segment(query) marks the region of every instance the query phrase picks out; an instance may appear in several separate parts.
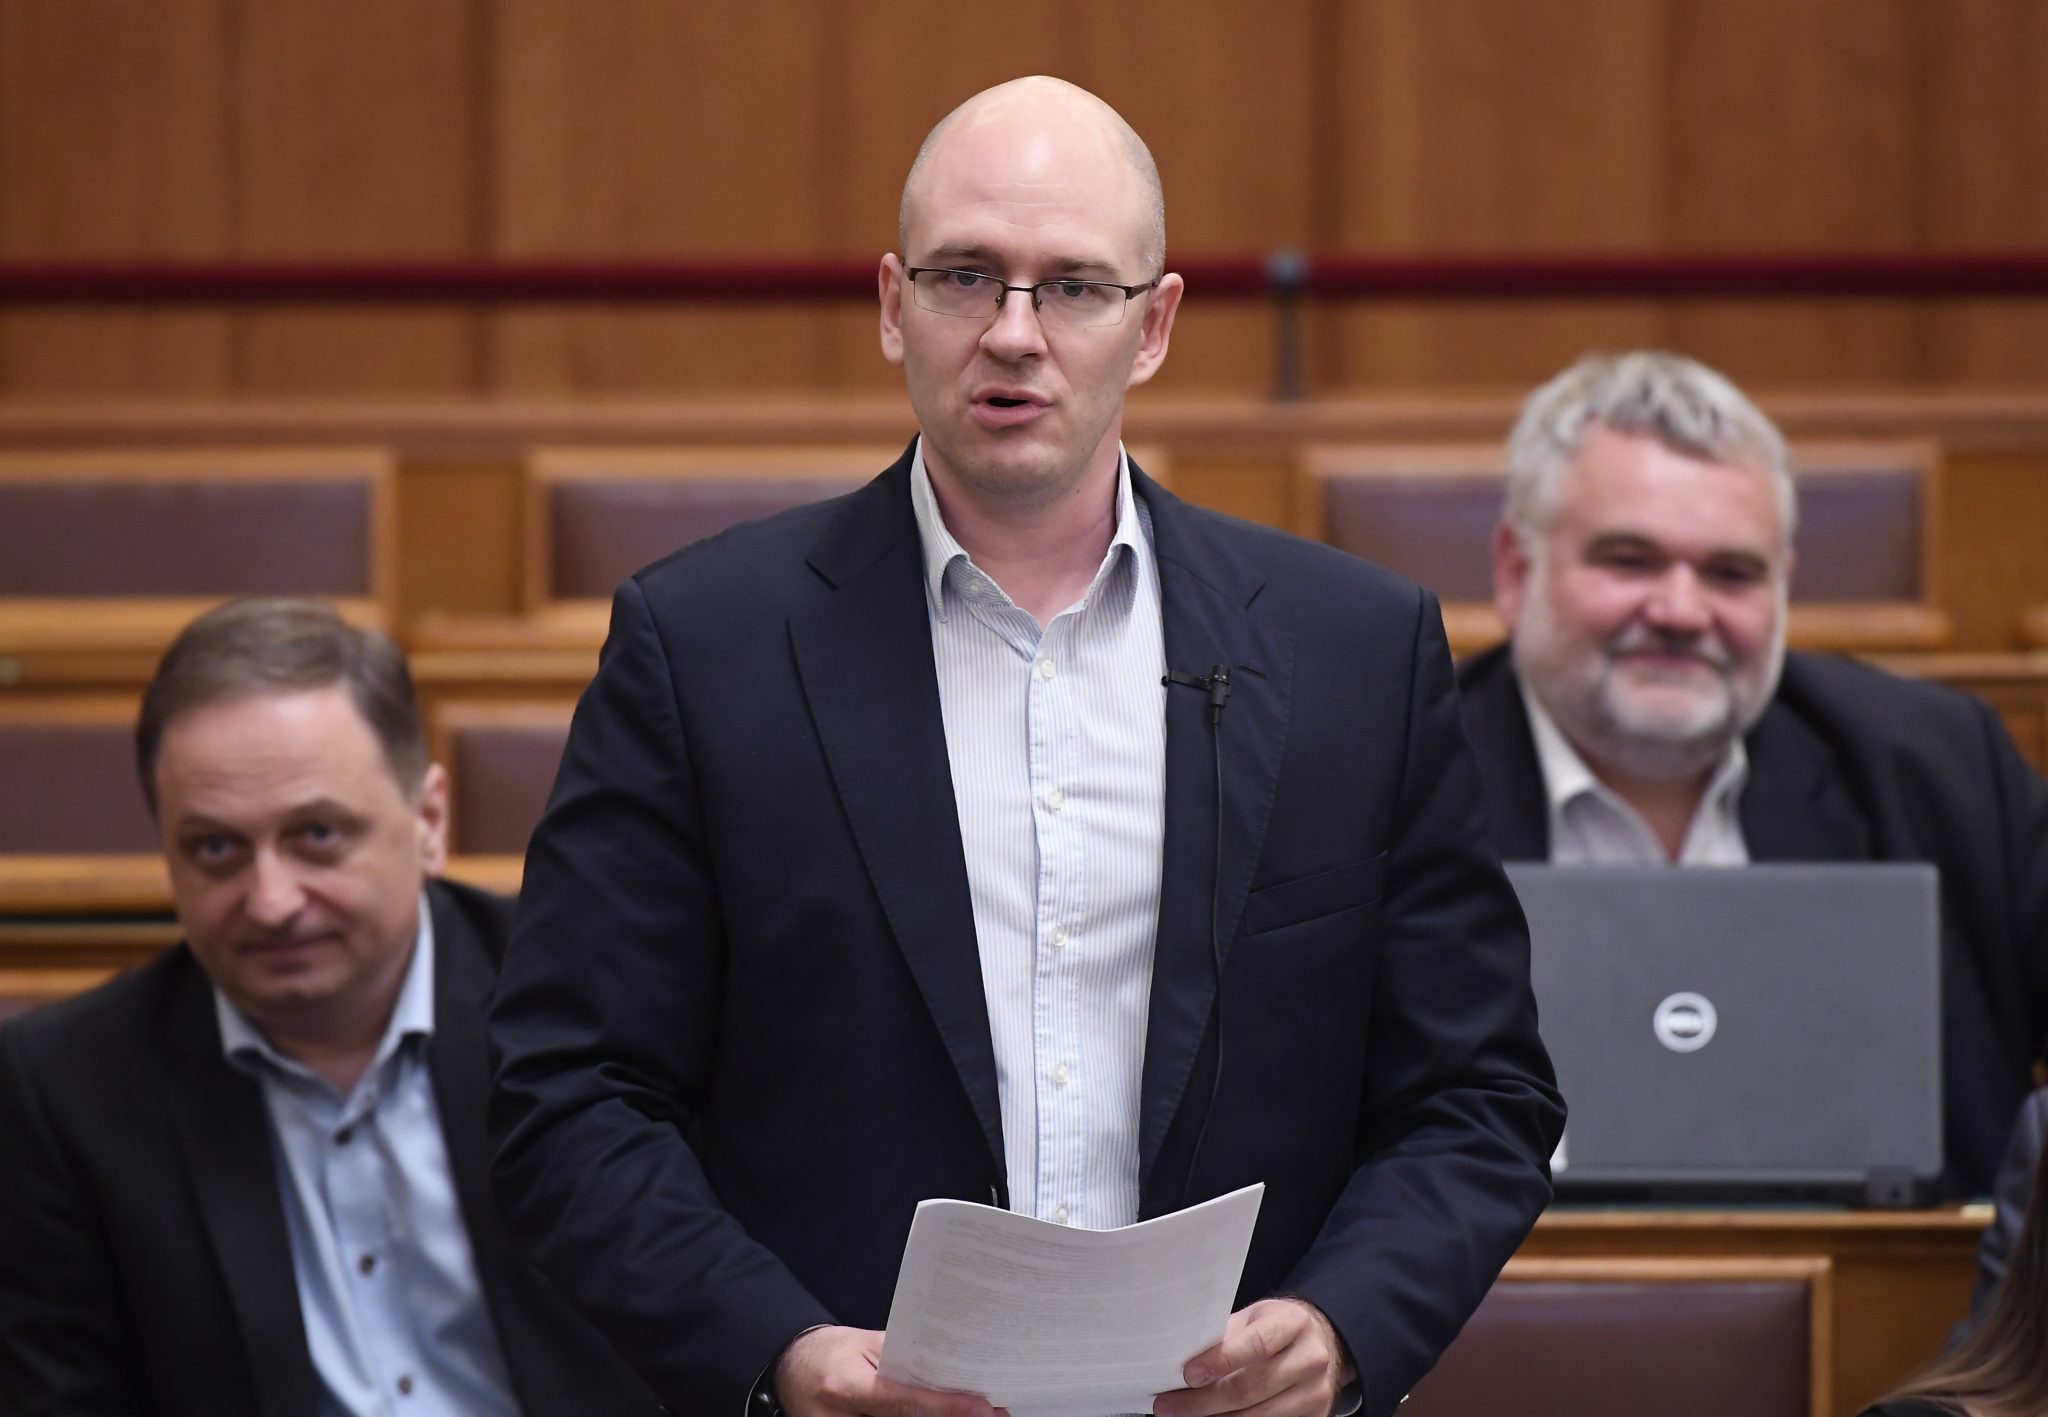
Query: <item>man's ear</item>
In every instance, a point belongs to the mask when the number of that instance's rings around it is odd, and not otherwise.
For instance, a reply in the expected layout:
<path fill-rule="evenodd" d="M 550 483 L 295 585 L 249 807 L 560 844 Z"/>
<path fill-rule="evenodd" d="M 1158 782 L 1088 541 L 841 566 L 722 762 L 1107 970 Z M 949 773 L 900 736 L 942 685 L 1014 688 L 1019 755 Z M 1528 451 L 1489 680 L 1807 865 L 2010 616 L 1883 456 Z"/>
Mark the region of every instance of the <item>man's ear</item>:
<path fill-rule="evenodd" d="M 1170 340 L 1171 330 L 1184 289 L 1183 278 L 1173 272 L 1162 277 L 1159 285 L 1148 295 L 1139 297 L 1145 304 L 1139 346 L 1126 384 L 1127 388 L 1135 387 L 1149 380 L 1164 361 Z"/>
<path fill-rule="evenodd" d="M 1521 532 L 1508 522 L 1502 520 L 1494 529 L 1491 541 L 1491 558 L 1495 607 L 1509 636 L 1513 636 L 1526 600 L 1533 561 Z"/>
<path fill-rule="evenodd" d="M 903 360 L 903 341 L 902 316 L 904 289 L 907 281 L 901 259 L 892 252 L 881 257 L 878 273 L 878 289 L 880 305 L 879 324 L 881 351 L 889 364 L 901 366 Z"/>
<path fill-rule="evenodd" d="M 416 826 L 418 830 L 424 874 L 437 878 L 445 871 L 448 855 L 450 785 L 448 775 L 440 764 L 431 764 L 424 773 L 416 805 Z"/>

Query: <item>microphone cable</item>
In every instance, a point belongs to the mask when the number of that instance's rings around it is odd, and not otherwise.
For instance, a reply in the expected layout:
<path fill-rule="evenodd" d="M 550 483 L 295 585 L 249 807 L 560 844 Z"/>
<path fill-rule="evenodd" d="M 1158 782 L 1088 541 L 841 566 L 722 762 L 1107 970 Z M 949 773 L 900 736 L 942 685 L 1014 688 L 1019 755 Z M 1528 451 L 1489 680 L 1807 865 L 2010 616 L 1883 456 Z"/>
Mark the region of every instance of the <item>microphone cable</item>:
<path fill-rule="evenodd" d="M 1220 896 L 1222 880 L 1224 829 L 1224 780 L 1220 730 L 1221 718 L 1232 688 L 1228 665 L 1218 663 L 1206 677 L 1170 670 L 1162 679 L 1162 685 L 1196 688 L 1207 692 L 1214 768 L 1215 829 L 1209 937 L 1211 960 L 1215 987 L 1211 1012 L 1215 1025 L 1214 1061 L 1209 1092 L 1184 1179 L 1179 1208 L 1187 1206 L 1194 1174 L 1212 1118 L 1220 1089 L 1223 1059 L 1223 957 L 1220 934 Z"/>

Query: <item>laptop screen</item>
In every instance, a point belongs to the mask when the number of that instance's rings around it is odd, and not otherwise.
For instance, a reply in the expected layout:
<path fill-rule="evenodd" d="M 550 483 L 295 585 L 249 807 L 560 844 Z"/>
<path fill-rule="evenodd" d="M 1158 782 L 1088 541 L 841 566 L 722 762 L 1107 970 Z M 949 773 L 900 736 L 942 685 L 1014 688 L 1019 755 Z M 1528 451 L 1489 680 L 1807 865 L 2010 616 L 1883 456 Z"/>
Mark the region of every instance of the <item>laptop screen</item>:
<path fill-rule="evenodd" d="M 1509 866 L 1532 930 L 1532 973 L 1541 1023 L 1571 1115 L 1555 1171 L 1560 1194 L 1617 1189 L 1655 1196 L 1830 1194 L 1903 1203 L 1940 1173 L 1942 1152 L 1938 873 L 1926 864 L 1831 863 L 1714 868 Z"/>

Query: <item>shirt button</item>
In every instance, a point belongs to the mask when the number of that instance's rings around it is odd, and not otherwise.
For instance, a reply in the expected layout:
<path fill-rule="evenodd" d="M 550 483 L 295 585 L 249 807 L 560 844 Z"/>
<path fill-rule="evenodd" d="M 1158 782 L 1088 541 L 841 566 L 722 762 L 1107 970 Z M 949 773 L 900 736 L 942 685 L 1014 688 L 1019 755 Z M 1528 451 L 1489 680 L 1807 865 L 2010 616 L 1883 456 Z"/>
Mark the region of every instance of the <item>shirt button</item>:
<path fill-rule="evenodd" d="M 1068 1205 L 1060 1204 L 1055 1211 L 1055 1218 L 1058 1222 L 1063 1224 L 1067 1222 L 1070 1216 L 1070 1209 Z"/>
<path fill-rule="evenodd" d="M 1063 1086 L 1068 1082 L 1070 1075 L 1068 1065 L 1062 1062 L 1056 1065 L 1052 1071 L 1052 1079 L 1056 1086 Z"/>
<path fill-rule="evenodd" d="M 401 1395 L 411 1395 L 414 1386 L 412 1378 L 408 1375 L 401 1375 L 397 1380 L 397 1389 Z"/>
<path fill-rule="evenodd" d="M 1056 927 L 1052 933 L 1051 942 L 1056 949 L 1063 949 L 1068 942 L 1068 933 L 1064 927 Z"/>
<path fill-rule="evenodd" d="M 336 1145 L 347 1145 L 352 1141 L 353 1131 L 351 1127 L 344 1127 L 336 1132 L 333 1139 Z"/>
<path fill-rule="evenodd" d="M 1063 792 L 1057 788 L 1053 788 L 1045 794 L 1044 801 L 1049 810 L 1055 813 L 1060 811 L 1064 802 Z"/>
<path fill-rule="evenodd" d="M 359 1258 L 358 1265 L 359 1271 L 366 1276 L 373 1274 L 376 1267 L 376 1259 L 374 1255 L 365 1253 Z"/>
<path fill-rule="evenodd" d="M 1054 662 L 1049 658 L 1039 661 L 1038 670 L 1041 678 L 1048 681 L 1054 678 L 1055 670 Z"/>

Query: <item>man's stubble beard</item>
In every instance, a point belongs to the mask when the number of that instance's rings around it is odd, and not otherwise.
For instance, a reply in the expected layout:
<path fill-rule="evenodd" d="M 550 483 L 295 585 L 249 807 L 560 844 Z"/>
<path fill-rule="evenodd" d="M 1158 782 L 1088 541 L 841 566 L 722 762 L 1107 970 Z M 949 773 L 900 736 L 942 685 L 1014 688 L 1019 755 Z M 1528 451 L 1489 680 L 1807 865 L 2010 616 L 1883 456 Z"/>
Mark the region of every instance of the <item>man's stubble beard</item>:
<path fill-rule="evenodd" d="M 1635 778 L 1658 782 L 1679 782 L 1706 772 L 1757 722 L 1775 694 L 1785 655 L 1785 602 L 1781 593 L 1773 636 L 1763 673 L 1748 691 L 1725 646 L 1664 639 L 1661 646 L 1693 655 L 1717 676 L 1714 697 L 1697 696 L 1692 710 L 1677 718 L 1668 713 L 1639 712 L 1617 680 L 1627 653 L 1659 642 L 1656 633 L 1632 624 L 1600 644 L 1590 678 L 1577 663 L 1555 669 L 1561 637 L 1547 592 L 1542 589 L 1541 564 L 1534 564 L 1512 651 L 1518 675 L 1582 753 L 1609 763 Z"/>

